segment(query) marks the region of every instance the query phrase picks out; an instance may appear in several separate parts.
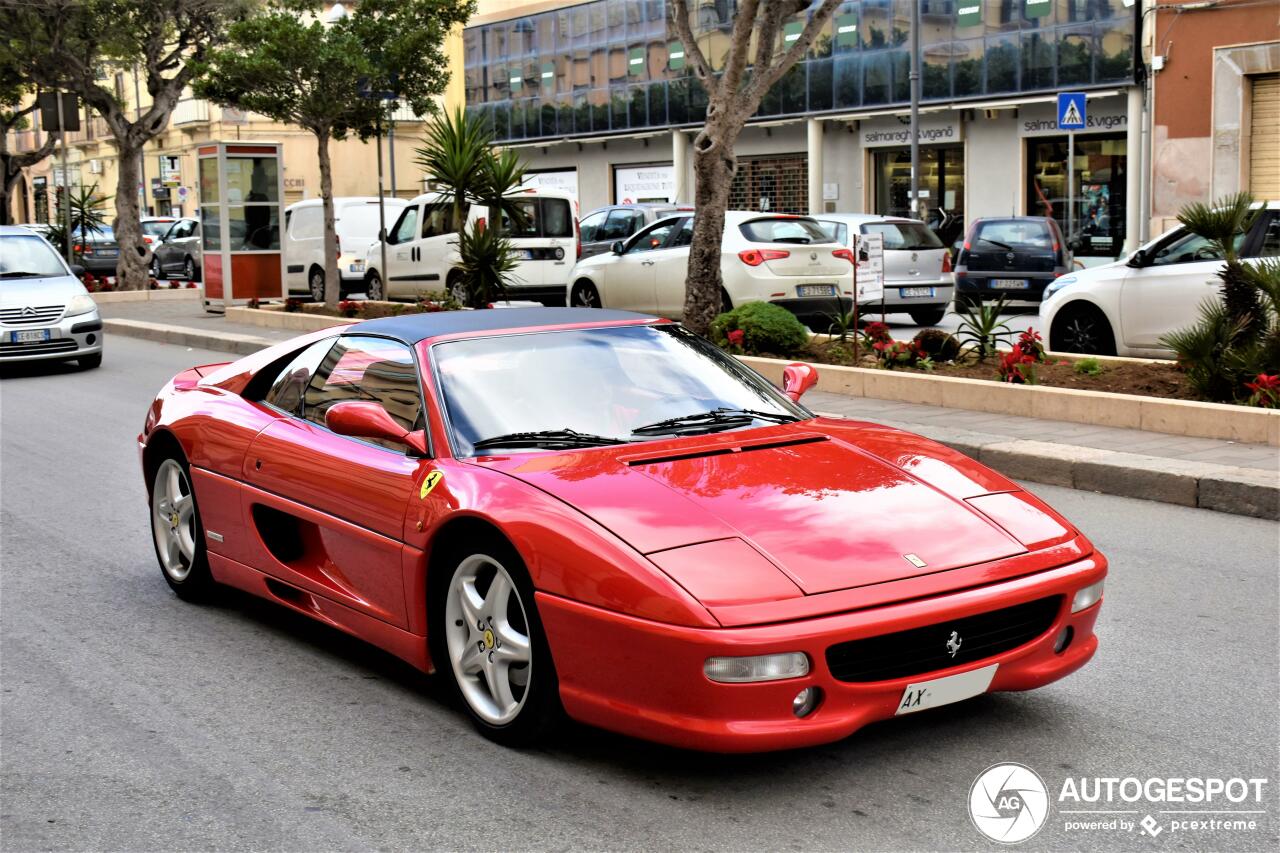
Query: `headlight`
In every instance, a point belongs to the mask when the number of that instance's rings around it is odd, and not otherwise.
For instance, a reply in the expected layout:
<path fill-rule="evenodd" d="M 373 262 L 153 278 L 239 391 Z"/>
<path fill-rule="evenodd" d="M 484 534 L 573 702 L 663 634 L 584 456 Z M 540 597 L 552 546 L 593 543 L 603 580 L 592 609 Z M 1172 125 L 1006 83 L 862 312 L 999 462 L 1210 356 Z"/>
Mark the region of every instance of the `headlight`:
<path fill-rule="evenodd" d="M 97 305 L 90 295 L 86 293 L 74 296 L 68 304 L 66 310 L 66 316 L 73 316 L 87 313 L 97 310 Z"/>
<path fill-rule="evenodd" d="M 1044 293 L 1044 298 L 1046 299 L 1064 287 L 1077 281 L 1077 276 L 1073 275 L 1068 275 L 1056 279 L 1048 285 Z"/>
<path fill-rule="evenodd" d="M 800 652 L 785 653 L 757 656 L 735 657 L 709 657 L 704 664 L 704 672 L 710 680 L 723 683 L 740 683 L 772 681 L 800 677 L 809 674 L 808 656 Z"/>
<path fill-rule="evenodd" d="M 1097 603 L 1102 598 L 1104 586 L 1104 579 L 1099 581 L 1087 587 L 1078 590 L 1073 599 L 1071 612 L 1075 613 L 1085 609 Z"/>

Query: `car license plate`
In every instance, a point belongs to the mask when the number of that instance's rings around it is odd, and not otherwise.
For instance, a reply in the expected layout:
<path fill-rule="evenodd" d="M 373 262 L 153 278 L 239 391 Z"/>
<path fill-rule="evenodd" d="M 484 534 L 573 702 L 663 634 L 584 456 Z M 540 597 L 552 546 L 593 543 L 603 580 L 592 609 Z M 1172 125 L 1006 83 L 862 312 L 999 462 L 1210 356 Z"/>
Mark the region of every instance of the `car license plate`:
<path fill-rule="evenodd" d="M 835 285 L 822 284 L 820 285 L 797 285 L 797 295 L 800 297 L 833 297 L 837 294 Z"/>
<path fill-rule="evenodd" d="M 992 289 L 1016 290 L 1029 288 L 1029 284 L 1028 280 L 1022 279 L 991 279 L 990 284 Z"/>
<path fill-rule="evenodd" d="M 906 287 L 899 288 L 900 298 L 930 298 L 935 296 L 935 288 L 931 287 Z"/>
<path fill-rule="evenodd" d="M 36 330 L 25 330 L 12 332 L 11 339 L 13 343 L 23 343 L 42 342 L 50 340 L 50 329 L 38 329 Z"/>
<path fill-rule="evenodd" d="M 980 669 L 928 681 L 910 684 L 905 690 L 895 715 L 902 715 L 964 700 L 986 692 L 995 675 L 998 663 Z"/>

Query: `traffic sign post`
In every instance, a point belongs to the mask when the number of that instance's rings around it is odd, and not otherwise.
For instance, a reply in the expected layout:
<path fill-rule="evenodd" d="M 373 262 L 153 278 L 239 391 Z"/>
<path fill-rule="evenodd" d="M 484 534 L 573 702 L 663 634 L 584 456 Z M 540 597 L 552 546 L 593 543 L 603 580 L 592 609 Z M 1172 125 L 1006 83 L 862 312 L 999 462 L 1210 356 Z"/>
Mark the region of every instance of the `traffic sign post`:
<path fill-rule="evenodd" d="M 1075 205 L 1074 161 L 1074 131 L 1082 129 L 1086 126 L 1087 114 L 1087 101 L 1086 94 L 1082 92 L 1066 92 L 1058 94 L 1057 107 L 1057 123 L 1059 129 L 1068 131 L 1067 208 L 1067 238 L 1070 242 L 1074 237 Z"/>

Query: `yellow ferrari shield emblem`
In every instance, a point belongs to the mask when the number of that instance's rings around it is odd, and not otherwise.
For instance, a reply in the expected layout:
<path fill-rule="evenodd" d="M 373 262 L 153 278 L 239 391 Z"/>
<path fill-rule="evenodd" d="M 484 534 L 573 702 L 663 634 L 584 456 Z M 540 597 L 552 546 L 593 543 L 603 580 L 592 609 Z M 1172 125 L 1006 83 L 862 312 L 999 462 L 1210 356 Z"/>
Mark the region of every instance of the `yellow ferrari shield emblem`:
<path fill-rule="evenodd" d="M 439 471 L 431 471 L 422 482 L 419 495 L 421 499 L 425 499 L 444 477 L 443 473 Z"/>
<path fill-rule="evenodd" d="M 494 649 L 494 632 L 490 629 L 486 629 L 483 636 L 483 639 L 486 649 Z"/>

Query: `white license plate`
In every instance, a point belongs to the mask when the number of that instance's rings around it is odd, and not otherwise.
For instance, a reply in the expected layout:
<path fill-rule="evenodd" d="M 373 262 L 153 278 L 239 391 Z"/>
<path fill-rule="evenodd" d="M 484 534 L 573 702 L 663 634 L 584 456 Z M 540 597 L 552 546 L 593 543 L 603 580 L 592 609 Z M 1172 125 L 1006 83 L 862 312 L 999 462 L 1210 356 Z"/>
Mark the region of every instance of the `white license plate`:
<path fill-rule="evenodd" d="M 930 298 L 935 296 L 935 288 L 929 287 L 906 287 L 904 288 L 899 288 L 900 298 Z"/>
<path fill-rule="evenodd" d="M 998 668 L 998 663 L 984 668 L 928 681 L 907 685 L 895 715 L 903 715 L 968 699 L 986 692 Z"/>
<path fill-rule="evenodd" d="M 994 289 L 1004 289 L 1008 290 L 1029 289 L 1029 284 L 1028 280 L 1022 279 L 991 279 L 990 286 Z"/>
<path fill-rule="evenodd" d="M 31 330 L 13 331 L 11 339 L 13 343 L 20 343 L 41 342 L 50 340 L 50 330 L 46 329 L 40 329 L 36 330 Z"/>
<path fill-rule="evenodd" d="M 797 285 L 797 295 L 800 297 L 833 297 L 837 294 L 835 285 Z"/>

